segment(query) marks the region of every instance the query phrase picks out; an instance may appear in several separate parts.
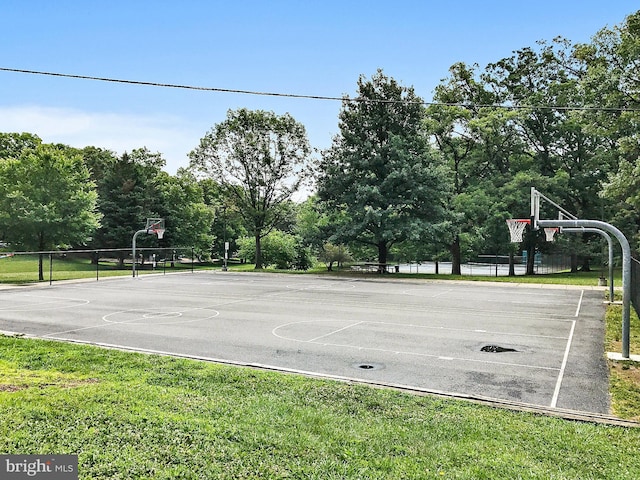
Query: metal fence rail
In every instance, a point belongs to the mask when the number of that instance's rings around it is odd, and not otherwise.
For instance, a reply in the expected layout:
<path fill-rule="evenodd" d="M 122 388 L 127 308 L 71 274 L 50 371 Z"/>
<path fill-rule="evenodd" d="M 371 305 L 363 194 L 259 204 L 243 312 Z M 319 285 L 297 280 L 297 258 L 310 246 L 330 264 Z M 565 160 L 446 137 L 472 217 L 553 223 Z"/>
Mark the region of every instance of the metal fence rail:
<path fill-rule="evenodd" d="M 19 283 L 40 281 L 39 274 L 39 261 L 41 258 L 43 279 L 51 284 L 55 280 L 80 277 L 87 278 L 94 277 L 97 281 L 101 277 L 113 276 L 132 271 L 134 261 L 131 248 L 99 249 L 11 252 L 4 252 L 0 254 L 0 282 Z M 198 261 L 195 257 L 193 247 L 167 248 L 136 248 L 136 271 L 154 271 L 158 273 L 164 273 L 181 270 L 193 270 L 194 266 Z M 11 259 L 15 262 L 31 257 L 34 265 L 28 262 L 22 262 L 21 271 L 12 272 Z"/>

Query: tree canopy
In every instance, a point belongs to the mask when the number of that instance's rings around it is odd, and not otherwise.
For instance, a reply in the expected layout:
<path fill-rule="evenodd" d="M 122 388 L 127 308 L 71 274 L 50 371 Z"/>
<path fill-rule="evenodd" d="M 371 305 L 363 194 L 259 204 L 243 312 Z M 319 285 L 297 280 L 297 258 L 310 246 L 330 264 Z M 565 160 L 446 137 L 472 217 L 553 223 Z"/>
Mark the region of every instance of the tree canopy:
<path fill-rule="evenodd" d="M 32 149 L 24 149 L 18 158 L 0 162 L 0 230 L 5 240 L 13 245 L 32 251 L 41 251 L 86 244 L 99 225 L 100 216 L 96 208 L 97 195 L 88 171 L 81 156 L 74 150 L 48 145 L 39 145 Z M 42 262 L 40 262 L 39 279 L 43 279 Z"/>
<path fill-rule="evenodd" d="M 300 187 L 310 174 L 309 161 L 310 150 L 304 126 L 288 114 L 279 116 L 271 112 L 241 109 L 227 112 L 227 120 L 218 124 L 202 138 L 198 147 L 190 153 L 191 168 L 210 177 L 222 186 L 226 194 L 233 199 L 256 242 L 256 268 L 262 268 L 261 239 L 271 231 L 281 219 L 282 207 Z"/>
<path fill-rule="evenodd" d="M 434 224 L 444 217 L 444 195 L 449 187 L 447 171 L 436 152 L 432 150 L 422 129 L 424 110 L 421 99 L 415 94 L 413 88 L 404 87 L 379 71 L 370 79 L 361 76 L 358 82 L 358 95 L 354 100 L 345 97 L 339 117 L 340 134 L 335 137 L 332 147 L 324 153 L 319 166 L 318 196 L 334 210 L 342 212 L 345 221 L 335 224 L 334 238 L 339 241 L 357 241 L 375 247 L 379 263 L 386 263 L 390 247 L 407 238 L 424 239 Z"/>

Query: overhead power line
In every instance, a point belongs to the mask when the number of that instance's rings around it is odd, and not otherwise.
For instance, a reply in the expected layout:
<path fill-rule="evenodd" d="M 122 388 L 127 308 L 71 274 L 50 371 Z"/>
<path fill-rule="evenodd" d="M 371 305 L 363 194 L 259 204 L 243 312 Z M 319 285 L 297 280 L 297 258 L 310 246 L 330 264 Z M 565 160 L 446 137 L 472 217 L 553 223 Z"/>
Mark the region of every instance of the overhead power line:
<path fill-rule="evenodd" d="M 372 99 L 300 94 L 275 92 L 270 92 L 212 87 L 164 83 L 82 75 L 0 67 L 0 71 L 36 75 L 57 77 L 135 85 L 180 89 L 260 96 L 283 97 L 297 99 L 305 99 L 362 103 L 409 104 L 418 104 L 428 106 L 459 107 L 471 109 L 486 108 L 505 109 L 510 110 L 543 109 L 562 111 L 589 111 L 612 112 L 640 112 L 640 108 L 628 107 L 576 106 L 542 105 L 517 105 L 495 104 L 457 103 L 429 102 L 424 101 Z"/>

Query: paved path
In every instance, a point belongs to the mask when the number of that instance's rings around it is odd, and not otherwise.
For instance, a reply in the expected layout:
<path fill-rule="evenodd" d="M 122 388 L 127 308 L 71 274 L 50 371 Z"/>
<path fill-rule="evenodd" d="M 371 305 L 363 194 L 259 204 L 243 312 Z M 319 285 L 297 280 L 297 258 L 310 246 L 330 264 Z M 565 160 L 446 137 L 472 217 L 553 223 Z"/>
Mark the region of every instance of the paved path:
<path fill-rule="evenodd" d="M 172 275 L 158 275 L 0 290 L 0 330 L 48 338 L 86 342 L 195 357 L 388 384 L 407 386 L 431 391 L 597 413 L 609 413 L 607 369 L 603 353 L 604 323 L 603 292 L 592 289 L 464 282 L 437 282 L 383 278 L 339 278 L 322 276 L 219 272 L 201 272 Z"/>

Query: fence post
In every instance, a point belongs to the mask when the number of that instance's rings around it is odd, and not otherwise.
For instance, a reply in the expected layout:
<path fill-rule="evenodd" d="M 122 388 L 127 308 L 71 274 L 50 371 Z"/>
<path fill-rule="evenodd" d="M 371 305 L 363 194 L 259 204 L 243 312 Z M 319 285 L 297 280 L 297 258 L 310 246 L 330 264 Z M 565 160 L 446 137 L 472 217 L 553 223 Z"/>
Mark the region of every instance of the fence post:
<path fill-rule="evenodd" d="M 49 281 L 50 287 L 52 284 L 52 264 L 53 256 L 51 252 L 49 254 Z"/>

